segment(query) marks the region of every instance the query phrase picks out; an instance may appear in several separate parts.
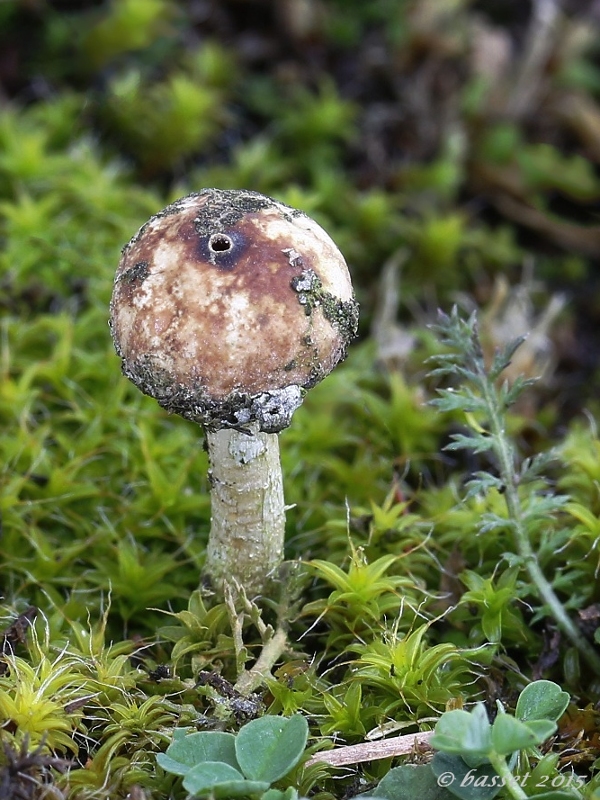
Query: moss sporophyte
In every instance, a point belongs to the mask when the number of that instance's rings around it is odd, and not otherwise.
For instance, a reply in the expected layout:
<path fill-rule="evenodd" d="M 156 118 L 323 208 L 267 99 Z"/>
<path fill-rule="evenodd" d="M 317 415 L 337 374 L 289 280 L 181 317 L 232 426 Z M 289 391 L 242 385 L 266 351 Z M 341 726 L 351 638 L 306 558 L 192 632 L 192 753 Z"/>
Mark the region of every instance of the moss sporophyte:
<path fill-rule="evenodd" d="M 146 222 L 125 248 L 117 271 L 111 303 L 111 329 L 124 374 L 145 393 L 155 398 L 164 408 L 203 425 L 209 454 L 212 513 L 204 580 L 220 596 L 226 583 L 242 586 L 248 596 L 264 593 L 283 559 L 285 512 L 277 433 L 288 426 L 306 391 L 319 382 L 345 357 L 347 348 L 357 331 L 358 311 L 346 263 L 335 244 L 320 226 L 303 213 L 256 192 L 207 189 L 178 200 Z"/>

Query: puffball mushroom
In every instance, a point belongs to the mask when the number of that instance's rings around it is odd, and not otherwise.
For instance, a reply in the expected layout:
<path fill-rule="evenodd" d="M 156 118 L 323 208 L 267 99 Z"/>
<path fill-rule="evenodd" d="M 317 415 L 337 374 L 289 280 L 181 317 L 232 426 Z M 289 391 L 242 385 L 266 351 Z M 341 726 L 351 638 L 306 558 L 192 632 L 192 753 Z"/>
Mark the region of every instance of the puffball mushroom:
<path fill-rule="evenodd" d="M 323 379 L 346 354 L 347 346 L 357 332 L 358 310 L 345 260 L 327 233 L 306 214 L 253 191 L 206 189 L 175 201 L 144 224 L 122 251 L 112 294 L 110 327 L 123 372 L 143 392 L 155 398 L 163 408 L 201 424 L 205 431 L 210 463 L 211 523 L 204 578 L 221 595 L 225 583 L 237 581 L 250 596 L 264 592 L 283 559 L 285 512 L 277 433 L 288 426 L 306 391 Z"/>

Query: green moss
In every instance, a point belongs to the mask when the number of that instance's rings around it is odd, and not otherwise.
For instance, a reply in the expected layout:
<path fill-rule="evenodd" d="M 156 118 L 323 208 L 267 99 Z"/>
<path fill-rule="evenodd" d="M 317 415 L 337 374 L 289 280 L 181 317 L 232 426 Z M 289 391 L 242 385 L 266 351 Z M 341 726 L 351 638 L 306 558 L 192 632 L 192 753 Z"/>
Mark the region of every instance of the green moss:
<path fill-rule="evenodd" d="M 208 201 L 203 208 L 199 209 L 195 224 L 196 231 L 202 236 L 206 236 L 221 228 L 226 230 L 233 226 L 247 214 L 255 213 L 262 210 L 271 208 L 275 202 L 257 193 L 249 191 L 235 191 L 208 189 L 204 189 L 197 195 L 207 197 Z M 292 218 L 300 213 L 279 203 Z"/>
<path fill-rule="evenodd" d="M 298 293 L 298 301 L 304 308 L 306 315 L 310 316 L 316 308 L 320 308 L 325 318 L 329 321 L 339 334 L 341 341 L 347 344 L 357 336 L 359 308 L 355 300 L 344 301 L 323 289 L 323 284 L 314 271 L 305 269 L 301 274 L 293 278 L 291 282 L 292 289 Z"/>
<path fill-rule="evenodd" d="M 577 769 L 589 797 L 597 787 L 593 710 L 600 700 L 599 678 L 555 632 L 546 607 L 511 548 L 514 527 L 494 460 L 487 457 L 489 415 L 477 411 L 477 392 L 462 409 L 451 392 L 445 412 L 433 409 L 440 377 L 425 377 L 427 358 L 444 351 L 426 328 L 435 306 L 479 305 L 486 334 L 514 321 L 528 301 L 541 312 L 566 288 L 571 306 L 548 334 L 560 361 L 548 387 L 538 383 L 505 415 L 506 431 L 523 469 L 515 483 L 528 540 L 556 596 L 592 643 L 596 643 L 600 525 L 597 340 L 598 318 L 595 156 L 598 76 L 593 54 L 576 34 L 579 23 L 597 34 L 597 23 L 575 11 L 563 21 L 570 48 L 554 50 L 526 118 L 506 114 L 501 101 L 515 90 L 502 79 L 474 74 L 473 41 L 459 32 L 480 30 L 482 12 L 498 35 L 526 39 L 508 7 L 482 11 L 448 0 L 424 4 L 425 14 L 395 0 L 314 3 L 313 28 L 298 32 L 282 8 L 276 19 L 246 17 L 242 34 L 231 3 L 219 4 L 218 14 L 192 19 L 193 4 L 127 1 L 58 12 L 48 4 L 0 3 L 3 111 L 0 121 L 0 495 L 2 600 L 0 610 L 1 784 L 16 796 L 42 780 L 69 800 L 124 800 L 144 791 L 155 800 L 184 800 L 181 782 L 158 769 L 155 758 L 179 728 L 239 730 L 241 709 L 307 716 L 313 749 L 328 735 L 353 744 L 387 731 L 426 730 L 445 707 L 500 700 L 509 710 L 528 679 L 541 674 L 570 690 L 574 704 L 544 760 L 528 753 L 530 768 Z M 288 511 L 286 555 L 301 568 L 287 570 L 276 594 L 262 604 L 218 605 L 197 589 L 210 523 L 208 463 L 197 424 L 168 415 L 125 380 L 110 340 L 108 304 L 120 246 L 156 210 L 207 186 L 247 190 L 224 225 L 258 208 L 255 191 L 275 196 L 317 218 L 345 253 L 361 305 L 364 337 L 350 348 L 348 360 L 309 393 L 280 439 Z M 301 794 L 325 800 L 356 796 L 389 772 L 386 760 L 357 766 L 349 777 L 324 765 L 300 766 L 289 779 Z M 248 707 L 233 686 L 280 622 L 288 629 L 289 649 Z M 310 316 L 319 308 L 347 342 L 357 333 L 356 304 L 325 293 L 318 278 L 305 275 L 296 295 Z M 506 283 L 520 284 L 523 263 L 534 270 L 536 294 L 509 294 L 512 317 L 498 315 Z M 442 449 L 469 426 L 483 438 L 465 453 Z M 5 766 L 9 755 L 31 757 L 25 782 Z M 143 281 L 146 267 L 139 262 L 124 280 Z M 57 756 L 69 760 L 68 772 L 51 771 Z"/>

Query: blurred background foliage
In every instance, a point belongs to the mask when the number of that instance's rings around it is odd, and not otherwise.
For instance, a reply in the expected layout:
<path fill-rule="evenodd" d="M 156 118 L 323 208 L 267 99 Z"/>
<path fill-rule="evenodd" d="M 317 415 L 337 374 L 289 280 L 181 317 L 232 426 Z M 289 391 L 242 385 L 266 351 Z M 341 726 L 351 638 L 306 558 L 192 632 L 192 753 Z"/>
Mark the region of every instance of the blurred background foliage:
<path fill-rule="evenodd" d="M 122 378 L 107 329 L 107 307 L 120 248 L 146 219 L 172 199 L 207 186 L 254 189 L 303 209 L 325 226 L 347 256 L 361 307 L 361 335 L 347 362 L 311 393 L 281 440 L 289 514 L 288 555 L 314 560 L 304 580 L 304 605 L 290 623 L 303 651 L 274 677 L 267 700 L 272 713 L 312 713 L 315 732 L 355 742 L 376 725 L 408 726 L 459 699 L 513 697 L 527 676 L 551 675 L 592 709 L 600 689 L 552 628 L 522 575 L 503 560 L 504 536 L 479 536 L 478 520 L 500 497 L 462 499 L 465 476 L 482 467 L 477 458 L 441 452 L 463 419 L 429 407 L 437 383 L 427 378 L 425 360 L 439 349 L 428 327 L 438 307 L 480 308 L 481 337 L 488 354 L 519 334 L 530 333 L 512 365 L 513 375 L 543 376 L 509 417 L 510 432 L 527 456 L 556 445 L 552 481 L 571 498 L 561 513 L 531 535 L 542 565 L 570 611 L 592 630 L 597 622 L 600 450 L 595 423 L 600 385 L 600 220 L 600 4 L 593 0 L 59 0 L 0 1 L 0 545 L 5 655 L 15 646 L 20 656 L 0 678 L 0 711 L 18 723 L 14 745 L 38 744 L 45 725 L 51 750 L 80 754 L 69 784 L 72 797 L 125 797 L 131 786 L 152 784 L 161 798 L 174 790 L 149 755 L 166 745 L 165 728 L 215 712 L 210 700 L 175 682 L 164 688 L 149 676 L 158 663 L 175 662 L 180 681 L 213 667 L 234 680 L 231 632 L 223 608 L 207 609 L 191 594 L 197 586 L 210 517 L 205 454 L 195 425 L 166 415 Z M 28 648 L 13 627 L 33 605 L 41 612 Z M 322 800 L 351 792 L 352 781 L 319 776 Z M 585 735 L 575 749 L 584 768 L 600 757 Z M 25 722 L 34 696 L 44 721 Z M 364 779 L 374 781 L 386 771 L 374 764 Z M 60 677 L 43 683 L 44 670 Z"/>
<path fill-rule="evenodd" d="M 350 262 L 363 310 L 363 333 L 373 324 L 382 269 L 391 259 L 401 259 L 403 317 L 411 318 L 417 306 L 429 311 L 466 293 L 484 306 L 496 298 L 498 275 L 516 285 L 533 276 L 534 306 L 546 307 L 549 293 L 567 292 L 569 304 L 554 342 L 572 394 L 562 400 L 580 404 L 582 388 L 591 397 L 598 387 L 596 371 L 598 280 L 593 266 L 600 252 L 598 223 L 600 131 L 597 3 L 580 1 L 375 0 L 369 3 L 334 0 L 238 0 L 234 2 L 139 0 L 79 3 L 5 0 L 0 5 L 0 82 L 3 104 L 0 143 L 3 305 L 13 307 L 25 296 L 26 308 L 106 296 L 110 274 L 108 246 L 120 225 L 123 240 L 147 210 L 168 199 L 205 186 L 250 187 L 304 208 L 329 229 Z"/>

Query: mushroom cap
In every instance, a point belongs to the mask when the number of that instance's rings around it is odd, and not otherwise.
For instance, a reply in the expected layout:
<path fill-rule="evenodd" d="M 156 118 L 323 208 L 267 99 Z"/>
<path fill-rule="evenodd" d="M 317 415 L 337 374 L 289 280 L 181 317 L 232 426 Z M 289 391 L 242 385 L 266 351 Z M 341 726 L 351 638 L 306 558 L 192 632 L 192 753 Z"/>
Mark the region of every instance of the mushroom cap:
<path fill-rule="evenodd" d="M 124 248 L 115 279 L 110 309 L 110 327 L 125 376 L 165 408 L 214 430 L 226 427 L 241 428 L 255 422 L 260 430 L 273 433 L 287 427 L 305 392 L 321 380 L 345 357 L 348 342 L 357 334 L 358 312 L 346 263 L 328 234 L 306 214 L 253 191 L 206 189 L 175 201 L 148 221 Z"/>

